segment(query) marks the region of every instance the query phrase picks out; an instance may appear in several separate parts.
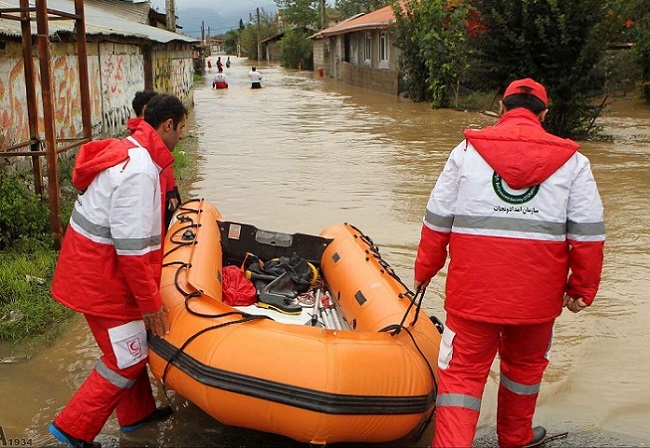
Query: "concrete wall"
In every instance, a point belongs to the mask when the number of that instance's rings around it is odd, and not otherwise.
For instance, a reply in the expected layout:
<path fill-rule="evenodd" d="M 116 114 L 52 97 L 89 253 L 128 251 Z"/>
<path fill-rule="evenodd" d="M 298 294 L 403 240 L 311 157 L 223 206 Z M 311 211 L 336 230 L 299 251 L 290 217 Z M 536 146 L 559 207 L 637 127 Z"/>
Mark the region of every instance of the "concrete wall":
<path fill-rule="evenodd" d="M 363 53 L 365 42 L 366 32 L 351 33 L 347 36 L 339 35 L 313 41 L 314 67 L 322 67 L 325 75 L 334 78 L 351 85 L 381 92 L 398 95 L 399 91 L 397 62 L 401 51 L 392 44 L 388 34 L 388 61 L 383 63 L 379 62 L 379 30 L 369 31 L 372 40 L 371 47 L 372 53 L 370 61 L 365 60 Z M 346 61 L 346 44 L 348 61 Z"/>
<path fill-rule="evenodd" d="M 342 62 L 339 66 L 339 78 L 341 81 L 351 85 L 389 94 L 399 95 L 398 84 L 398 72 L 391 70 L 381 70 L 360 66 L 345 62 Z"/>
<path fill-rule="evenodd" d="M 170 44 L 155 46 L 152 52 L 152 58 L 154 89 L 159 92 L 172 94 L 178 97 L 188 106 L 193 105 L 193 76 L 194 72 L 191 49 L 189 45 L 185 44 Z"/>
<path fill-rule="evenodd" d="M 313 40 L 313 54 L 314 68 L 316 69 L 320 67 L 323 68 L 327 75 L 330 76 L 331 70 L 327 70 L 326 66 L 329 61 L 325 57 L 325 39 Z"/>
<path fill-rule="evenodd" d="M 94 137 L 124 134 L 126 120 L 133 115 L 131 101 L 135 93 L 144 88 L 144 60 L 140 45 L 102 42 L 89 42 L 87 46 L 89 74 L 92 132 Z M 4 49 L 0 51 L 0 150 L 18 142 L 29 140 L 29 133 L 22 47 L 20 42 L 7 42 Z M 74 138 L 79 136 L 82 130 L 81 106 L 76 45 L 68 43 L 52 42 L 51 47 L 55 125 L 58 138 Z M 152 64 L 154 87 L 158 92 L 176 94 L 189 108 L 193 103 L 193 73 L 191 48 L 189 44 L 175 44 L 156 46 L 152 52 Z M 41 100 L 39 61 L 35 56 L 37 102 L 39 113 L 39 128 L 43 139 L 43 114 Z"/>
<path fill-rule="evenodd" d="M 93 79 L 99 78 L 101 85 L 101 95 L 102 113 L 99 133 L 109 135 L 120 135 L 124 128 L 124 123 L 134 114 L 130 103 L 136 92 L 144 88 L 144 80 L 143 57 L 138 46 L 125 44 L 101 43 L 91 45 L 99 56 L 91 57 L 89 48 L 89 60 L 97 60 L 99 64 L 94 66 L 95 70 L 89 70 L 91 84 Z M 93 129 L 95 133 L 95 123 L 93 119 Z M 95 73 L 98 68 L 101 73 Z"/>

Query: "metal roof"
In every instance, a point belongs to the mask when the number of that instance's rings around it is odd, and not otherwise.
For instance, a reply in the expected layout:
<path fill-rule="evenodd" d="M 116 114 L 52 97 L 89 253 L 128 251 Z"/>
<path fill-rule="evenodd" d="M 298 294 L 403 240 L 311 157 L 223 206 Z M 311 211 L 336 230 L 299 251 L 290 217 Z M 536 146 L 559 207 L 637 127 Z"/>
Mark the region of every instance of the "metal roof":
<path fill-rule="evenodd" d="M 194 38 L 147 25 L 149 2 L 137 3 L 119 0 L 85 0 L 84 4 L 86 27 L 86 35 L 91 36 L 115 36 L 137 38 L 163 43 L 177 41 L 191 43 L 199 42 Z M 0 18 L 0 35 L 19 37 L 22 35 L 19 21 Z M 49 26 L 50 34 L 53 35 L 59 32 L 74 33 L 74 20 L 49 20 Z M 47 0 L 48 9 L 74 14 L 74 0 Z M 7 8 L 20 8 L 20 0 L 0 0 L 0 9 Z M 32 21 L 32 34 L 36 36 L 36 22 Z"/>
<path fill-rule="evenodd" d="M 388 29 L 391 24 L 395 21 L 395 17 L 392 6 L 385 7 L 366 14 L 359 14 L 352 17 L 331 27 L 327 28 L 312 36 L 312 38 L 321 38 L 350 33 L 359 31 L 375 29 Z"/>

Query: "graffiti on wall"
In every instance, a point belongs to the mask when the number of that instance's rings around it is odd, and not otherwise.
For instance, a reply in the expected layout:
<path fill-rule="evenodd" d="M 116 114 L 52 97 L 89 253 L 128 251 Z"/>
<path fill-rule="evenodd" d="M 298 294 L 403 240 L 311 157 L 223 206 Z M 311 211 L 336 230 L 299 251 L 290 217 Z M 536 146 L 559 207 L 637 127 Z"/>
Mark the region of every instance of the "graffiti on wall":
<path fill-rule="evenodd" d="M 52 84 L 55 133 L 58 139 L 78 137 L 82 131 L 81 101 L 80 82 L 77 56 L 64 45 L 52 53 Z M 30 138 L 23 62 L 21 53 L 15 53 L 15 59 L 11 56 L 0 61 L 0 106 L 0 123 L 3 131 L 0 137 L 0 150 Z M 91 115 L 95 122 L 101 119 L 100 85 L 98 76 L 93 76 L 92 67 L 97 67 L 96 58 L 89 57 L 89 78 L 91 97 Z M 38 116 L 38 127 L 43 139 L 44 121 L 41 100 L 40 70 L 37 57 L 34 61 L 36 75 L 36 88 Z M 16 52 L 22 48 L 16 44 Z"/>
<path fill-rule="evenodd" d="M 182 101 L 187 104 L 192 102 L 192 96 L 193 78 L 194 70 L 192 60 L 189 56 L 189 49 L 185 51 L 175 51 L 164 48 L 153 52 L 152 59 L 154 82 L 154 88 L 159 92 L 176 95 Z"/>
<path fill-rule="evenodd" d="M 131 106 L 131 102 L 136 92 L 144 88 L 144 79 L 143 56 L 139 53 L 139 48 L 131 45 L 101 44 L 100 49 L 102 91 L 104 132 L 110 135 L 117 135 L 124 133 L 127 120 L 134 115 Z"/>
<path fill-rule="evenodd" d="M 16 60 L 12 58 L 0 61 L 0 150 L 19 142 L 29 139 L 29 127 L 26 108 L 22 109 L 26 103 L 26 94 L 24 86 L 24 66 L 22 58 Z"/>
<path fill-rule="evenodd" d="M 183 100 L 187 99 L 191 90 L 193 79 L 192 75 L 193 69 L 192 62 L 187 59 L 174 59 L 172 62 L 172 66 L 174 93 L 175 95 Z"/>
<path fill-rule="evenodd" d="M 88 63 L 92 135 L 124 135 L 126 122 L 132 115 L 131 102 L 136 92 L 144 88 L 144 60 L 139 46 L 135 45 L 102 42 L 88 46 Z M 29 126 L 21 43 L 8 42 L 0 60 L 0 150 L 29 139 Z M 76 138 L 82 131 L 81 96 L 76 45 L 69 43 L 52 43 L 52 79 L 55 132 L 58 138 Z M 152 71 L 155 91 L 177 95 L 187 106 L 192 100 L 193 70 L 190 47 L 175 51 L 163 46 L 152 52 Z M 40 138 L 43 139 L 44 120 L 42 111 L 39 67 L 38 58 L 34 57 L 36 77 L 35 78 Z"/>
<path fill-rule="evenodd" d="M 171 57 L 167 51 L 158 51 L 153 53 L 152 59 L 154 86 L 154 90 L 161 93 L 166 93 L 168 94 L 173 93 L 172 84 Z"/>

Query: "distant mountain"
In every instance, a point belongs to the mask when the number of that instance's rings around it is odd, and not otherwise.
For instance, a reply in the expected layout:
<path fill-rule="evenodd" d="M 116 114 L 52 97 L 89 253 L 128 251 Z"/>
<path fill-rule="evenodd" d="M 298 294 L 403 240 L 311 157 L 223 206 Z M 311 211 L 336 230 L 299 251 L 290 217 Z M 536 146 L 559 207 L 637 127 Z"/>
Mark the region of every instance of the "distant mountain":
<path fill-rule="evenodd" d="M 273 13 L 278 9 L 273 1 L 265 0 L 252 1 L 248 2 L 239 0 L 236 9 L 221 10 L 203 7 L 198 8 L 194 7 L 187 8 L 177 7 L 176 14 L 178 18 L 177 23 L 184 28 L 180 31 L 192 37 L 201 37 L 201 27 L 203 22 L 205 26 L 205 33 L 207 34 L 209 26 L 211 36 L 222 34 L 231 29 L 238 28 L 240 19 L 247 23 L 252 14 L 254 16 L 257 7 L 263 8 L 267 13 Z"/>

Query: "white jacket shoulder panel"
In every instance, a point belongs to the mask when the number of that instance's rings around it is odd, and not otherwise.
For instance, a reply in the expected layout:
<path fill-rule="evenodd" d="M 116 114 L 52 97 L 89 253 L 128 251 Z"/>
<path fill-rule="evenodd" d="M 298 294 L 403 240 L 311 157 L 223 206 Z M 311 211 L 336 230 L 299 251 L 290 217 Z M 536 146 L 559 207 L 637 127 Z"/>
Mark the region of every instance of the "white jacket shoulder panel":
<path fill-rule="evenodd" d="M 140 255 L 160 247 L 161 231 L 161 197 L 158 167 L 153 162 L 146 149 L 139 147 L 129 148 L 129 159 L 99 173 L 85 192 L 77 198 L 70 223 L 77 231 L 95 242 L 114 245 L 119 255 Z"/>
<path fill-rule="evenodd" d="M 602 205 L 587 159 L 582 154 L 576 153 L 561 167 L 540 185 L 518 190 L 512 189 L 481 156 L 470 143 L 463 141 L 452 152 L 443 171 L 438 179 L 429 199 L 424 224 L 434 230 L 489 236 L 519 238 L 553 241 L 562 241 L 574 234 L 580 234 L 582 239 L 604 238 L 604 226 L 602 222 Z"/>

